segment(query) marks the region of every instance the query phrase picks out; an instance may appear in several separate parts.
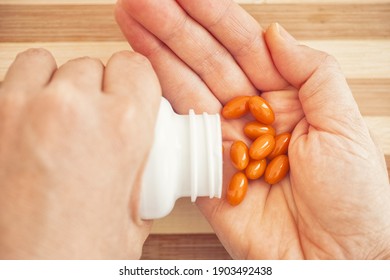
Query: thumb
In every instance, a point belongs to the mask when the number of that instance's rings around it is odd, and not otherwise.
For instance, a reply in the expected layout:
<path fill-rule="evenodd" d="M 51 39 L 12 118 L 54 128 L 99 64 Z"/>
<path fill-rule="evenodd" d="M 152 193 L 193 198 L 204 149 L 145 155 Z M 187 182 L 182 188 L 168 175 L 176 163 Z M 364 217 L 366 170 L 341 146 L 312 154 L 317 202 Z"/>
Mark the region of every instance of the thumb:
<path fill-rule="evenodd" d="M 352 124 L 358 127 L 365 126 L 364 122 L 344 76 L 338 64 L 334 58 L 328 54 L 299 44 L 283 27 L 278 24 L 272 24 L 265 33 L 265 38 L 274 62 L 278 70 L 285 79 L 292 85 L 299 90 L 299 98 L 308 124 L 316 128 L 330 132 L 345 135 L 346 128 L 349 132 Z"/>

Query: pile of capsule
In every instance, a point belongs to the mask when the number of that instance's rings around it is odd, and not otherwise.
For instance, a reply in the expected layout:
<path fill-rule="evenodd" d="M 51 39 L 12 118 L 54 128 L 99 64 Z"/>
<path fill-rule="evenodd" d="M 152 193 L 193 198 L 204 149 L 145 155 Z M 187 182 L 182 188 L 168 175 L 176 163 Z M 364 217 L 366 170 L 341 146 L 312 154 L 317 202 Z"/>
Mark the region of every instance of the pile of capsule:
<path fill-rule="evenodd" d="M 230 181 L 227 192 L 227 201 L 232 205 L 238 205 L 245 197 L 248 186 L 248 180 L 256 180 L 260 178 L 264 175 L 264 180 L 271 185 L 277 183 L 285 177 L 289 170 L 289 162 L 287 154 L 289 142 L 291 137 L 291 133 L 284 133 L 276 135 L 275 130 L 271 125 L 275 119 L 274 113 L 268 102 L 259 96 L 242 96 L 231 99 L 222 109 L 222 116 L 227 120 L 240 118 L 250 112 L 256 120 L 247 123 L 244 127 L 244 134 L 253 141 L 249 147 L 242 141 L 238 140 L 233 142 L 230 149 L 230 156 L 232 164 L 237 170 Z"/>

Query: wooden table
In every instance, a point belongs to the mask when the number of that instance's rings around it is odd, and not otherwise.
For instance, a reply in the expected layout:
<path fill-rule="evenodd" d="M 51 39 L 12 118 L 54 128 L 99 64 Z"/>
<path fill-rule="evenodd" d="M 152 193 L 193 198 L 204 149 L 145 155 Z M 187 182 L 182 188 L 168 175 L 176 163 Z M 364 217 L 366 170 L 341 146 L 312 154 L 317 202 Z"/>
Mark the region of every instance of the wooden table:
<path fill-rule="evenodd" d="M 302 42 L 311 46 L 331 53 L 338 59 L 352 89 L 361 111 L 371 130 L 385 152 L 387 165 L 390 166 L 390 0 L 279 0 L 245 1 L 237 1 L 264 26 L 275 21 L 279 22 Z M 129 49 L 113 18 L 113 0 L 0 0 L 0 82 L 4 77 L 5 71 L 17 53 L 29 47 L 44 47 L 53 52 L 59 65 L 74 57 L 87 55 L 100 58 L 104 63 L 114 51 Z M 229 257 L 205 220 L 194 206 L 187 200 L 181 199 L 170 216 L 155 222 L 153 233 L 145 244 L 143 259 L 224 259 Z"/>

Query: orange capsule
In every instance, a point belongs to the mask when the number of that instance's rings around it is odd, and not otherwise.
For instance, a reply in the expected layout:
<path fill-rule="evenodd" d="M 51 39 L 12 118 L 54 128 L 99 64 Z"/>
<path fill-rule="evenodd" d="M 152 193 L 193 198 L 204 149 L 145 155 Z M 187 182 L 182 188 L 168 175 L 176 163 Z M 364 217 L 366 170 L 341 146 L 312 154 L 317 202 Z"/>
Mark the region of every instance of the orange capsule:
<path fill-rule="evenodd" d="M 244 170 L 247 166 L 249 162 L 249 159 L 248 148 L 244 142 L 240 141 L 236 141 L 231 145 L 230 152 L 230 156 L 232 163 L 236 169 L 240 170 Z"/>
<path fill-rule="evenodd" d="M 232 178 L 228 187 L 227 194 L 227 200 L 230 204 L 234 206 L 237 205 L 242 202 L 246 194 L 248 186 L 248 180 L 244 173 L 240 172 L 239 172 L 235 174 L 234 174 Z"/>
<path fill-rule="evenodd" d="M 266 134 L 270 134 L 274 136 L 275 136 L 275 130 L 272 126 L 263 124 L 256 121 L 255 121 L 247 123 L 244 127 L 244 134 L 251 139 L 254 140 L 260 136 Z"/>
<path fill-rule="evenodd" d="M 265 100 L 259 96 L 252 96 L 248 101 L 248 107 L 253 116 L 260 122 L 266 124 L 271 124 L 274 122 L 275 118 L 274 113 L 271 107 L 266 100 Z"/>
<path fill-rule="evenodd" d="M 258 160 L 266 158 L 273 150 L 275 146 L 275 140 L 273 136 L 269 134 L 264 134 L 256 139 L 251 145 L 249 150 L 249 154 L 252 159 Z"/>
<path fill-rule="evenodd" d="M 266 159 L 262 159 L 260 160 L 251 160 L 248 165 L 246 169 L 245 168 L 245 173 L 248 179 L 254 180 L 258 179 L 263 175 L 266 168 L 267 163 Z"/>
<path fill-rule="evenodd" d="M 248 100 L 251 98 L 248 96 L 239 96 L 230 100 L 223 108 L 221 113 L 224 118 L 227 119 L 236 119 L 241 117 L 247 113 L 249 109 L 248 108 Z"/>
<path fill-rule="evenodd" d="M 290 143 L 291 135 L 290 133 L 283 133 L 281 134 L 276 136 L 275 139 L 275 146 L 273 151 L 269 154 L 267 158 L 270 160 L 271 160 L 277 156 L 279 155 L 286 154 L 287 154 L 289 143 Z"/>
<path fill-rule="evenodd" d="M 265 181 L 270 184 L 275 184 L 277 183 L 285 177 L 289 170 L 289 163 L 288 156 L 284 155 L 280 155 L 276 157 L 267 165 L 264 176 Z"/>

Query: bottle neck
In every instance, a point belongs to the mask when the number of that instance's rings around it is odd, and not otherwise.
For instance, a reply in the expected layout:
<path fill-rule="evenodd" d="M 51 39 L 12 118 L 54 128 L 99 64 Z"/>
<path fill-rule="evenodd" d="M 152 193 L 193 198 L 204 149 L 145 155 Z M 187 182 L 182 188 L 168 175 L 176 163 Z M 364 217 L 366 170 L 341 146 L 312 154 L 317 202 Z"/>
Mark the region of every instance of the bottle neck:
<path fill-rule="evenodd" d="M 168 101 L 163 98 L 161 103 L 155 130 L 154 141 L 143 176 L 141 195 L 141 218 L 148 219 L 160 217 L 168 214 L 171 209 L 165 209 L 180 197 L 190 197 L 193 202 L 199 197 L 207 196 L 211 198 L 216 197 L 220 198 L 222 191 L 222 139 L 221 124 L 219 115 L 209 115 L 205 113 L 197 116 L 192 109 L 187 116 L 174 113 Z"/>
<path fill-rule="evenodd" d="M 189 115 L 190 123 L 190 127 L 191 179 L 191 200 L 194 202 L 198 196 L 208 196 L 211 198 L 216 197 L 220 198 L 222 193 L 223 162 L 222 161 L 222 137 L 220 117 L 218 114 L 214 115 L 208 115 L 206 112 L 201 115 L 195 115 L 193 110 L 190 110 Z"/>

